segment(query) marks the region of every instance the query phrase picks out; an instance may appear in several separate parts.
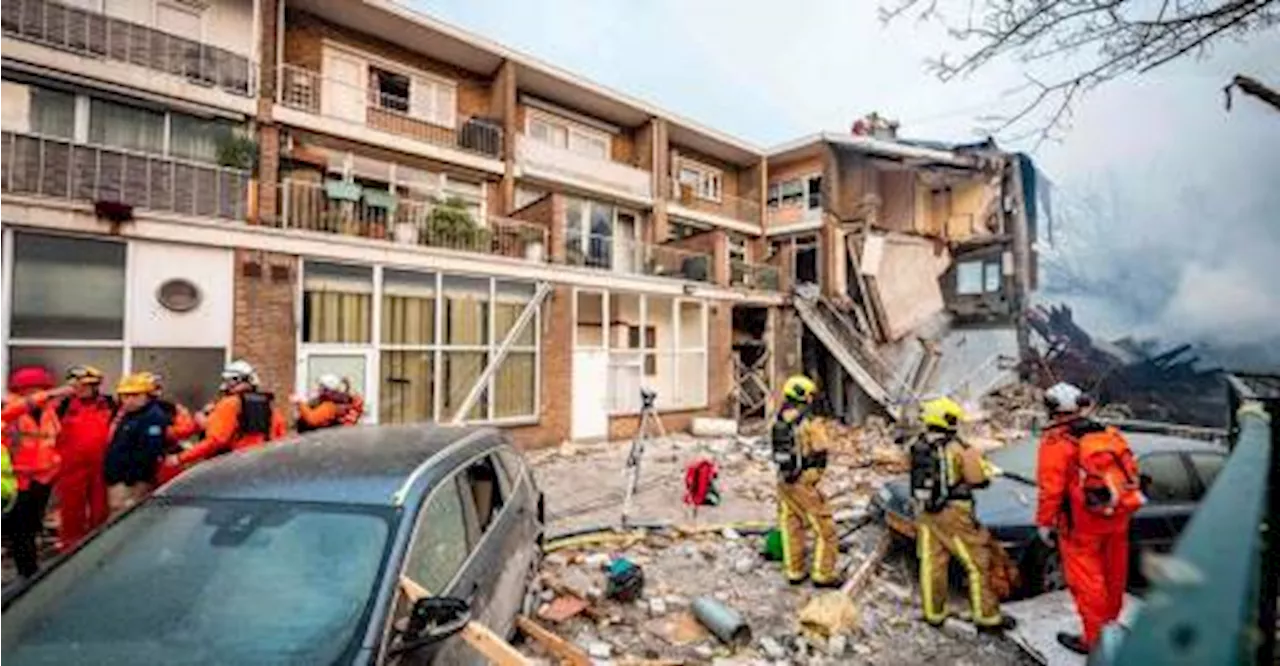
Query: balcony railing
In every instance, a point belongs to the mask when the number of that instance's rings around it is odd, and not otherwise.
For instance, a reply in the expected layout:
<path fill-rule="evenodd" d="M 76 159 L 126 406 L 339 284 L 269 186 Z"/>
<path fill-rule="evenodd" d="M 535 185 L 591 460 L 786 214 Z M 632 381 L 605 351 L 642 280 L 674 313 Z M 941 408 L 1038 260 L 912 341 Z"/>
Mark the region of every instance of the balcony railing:
<path fill-rule="evenodd" d="M 761 221 L 759 201 L 753 199 L 721 193 L 719 201 L 701 198 L 690 184 L 678 182 L 675 176 L 671 178 L 671 198 L 672 202 L 689 209 L 760 225 Z"/>
<path fill-rule="evenodd" d="M 252 97 L 256 94 L 256 65 L 246 57 L 221 48 L 157 30 L 147 26 L 47 0 L 5 0 L 0 11 L 4 34 L 86 55 L 132 64 L 184 78 L 195 84 L 216 87 L 237 95 Z"/>
<path fill-rule="evenodd" d="M 484 223 L 460 224 L 454 219 L 432 215 L 438 204 L 430 200 L 396 197 L 371 202 L 365 198 L 353 201 L 333 198 L 320 183 L 286 180 L 282 182 L 280 223 L 282 227 L 350 236 L 390 240 L 402 244 L 442 248 L 540 261 L 545 261 L 548 229 L 541 226 L 513 219 L 490 217 Z"/>
<path fill-rule="evenodd" d="M 818 208 L 810 208 L 806 205 L 783 205 L 779 207 L 772 207 L 768 209 L 768 224 L 770 228 L 818 221 L 822 220 L 822 210 Z"/>
<path fill-rule="evenodd" d="M 656 245 L 596 234 L 583 235 L 571 232 L 565 238 L 565 264 L 584 266 L 628 274 L 660 276 L 687 280 L 707 282 L 713 281 L 710 255 L 664 245 Z"/>
<path fill-rule="evenodd" d="M 517 159 L 521 166 L 595 184 L 609 189 L 647 198 L 652 196 L 652 179 L 649 172 L 606 159 L 587 156 L 520 135 L 517 142 Z"/>
<path fill-rule="evenodd" d="M 3 191 L 8 194 L 31 195 L 92 202 L 106 201 L 123 203 L 139 208 L 198 216 L 244 220 L 250 174 L 242 170 L 101 146 L 78 144 L 66 140 L 2 132 L 0 136 L 0 147 L 3 151 Z"/>
<path fill-rule="evenodd" d="M 730 263 L 730 282 L 732 286 L 739 286 L 752 289 L 777 291 L 780 285 L 778 268 L 769 265 L 752 263 L 733 259 Z"/>
<path fill-rule="evenodd" d="M 319 72 L 291 65 L 282 65 L 280 71 L 279 100 L 282 105 L 305 112 L 345 121 L 442 147 L 470 152 L 493 158 L 502 156 L 503 132 L 499 123 L 481 118 L 470 118 L 463 121 L 455 128 L 442 126 L 417 117 L 412 113 L 411 100 L 324 76 Z"/>

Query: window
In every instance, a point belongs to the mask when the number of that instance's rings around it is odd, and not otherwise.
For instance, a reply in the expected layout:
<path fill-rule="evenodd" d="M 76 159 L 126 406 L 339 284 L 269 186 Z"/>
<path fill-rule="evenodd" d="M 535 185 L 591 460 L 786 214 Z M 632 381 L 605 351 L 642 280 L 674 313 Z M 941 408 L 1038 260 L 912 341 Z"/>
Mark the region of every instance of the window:
<path fill-rule="evenodd" d="M 371 66 L 369 70 L 369 79 L 373 106 L 402 113 L 409 113 L 410 89 L 410 80 L 407 76 Z"/>
<path fill-rule="evenodd" d="M 172 113 L 171 120 L 170 154 L 175 157 L 206 162 L 216 162 L 218 158 L 218 147 L 234 134 L 234 127 L 229 121 L 209 120 L 178 113 Z"/>
<path fill-rule="evenodd" d="M 767 206 L 770 208 L 778 208 L 780 199 L 780 184 L 770 184 L 767 188 Z"/>
<path fill-rule="evenodd" d="M 798 207 L 802 206 L 810 211 L 822 208 L 822 178 L 820 174 L 803 178 L 793 179 L 770 184 L 767 190 L 767 206 L 773 208 L 794 206 Z"/>
<path fill-rule="evenodd" d="M 1219 454 L 1198 452 L 1189 454 L 1189 458 L 1201 483 L 1203 489 L 1206 494 L 1225 465 L 1225 457 Z M 1195 498 L 1199 501 L 1203 494 Z"/>
<path fill-rule="evenodd" d="M 74 135 L 75 119 L 75 96 L 69 93 L 32 86 L 30 90 L 30 130 L 37 135 L 66 139 L 72 139 Z"/>
<path fill-rule="evenodd" d="M 14 258 L 11 324 L 10 334 L 13 338 L 52 339 L 120 340 L 124 337 L 125 264 L 126 247 L 123 243 L 23 233 L 14 235 Z"/>
<path fill-rule="evenodd" d="M 805 199 L 804 182 L 799 180 L 792 180 L 781 183 L 780 188 L 780 197 L 782 206 L 798 206 Z"/>
<path fill-rule="evenodd" d="M 661 409 L 695 408 L 706 404 L 707 348 L 705 303 L 684 299 L 617 292 L 601 295 L 578 292 L 576 349 L 604 347 L 608 349 L 607 372 L 604 382 L 609 408 L 612 413 L 635 413 L 641 409 L 641 388 L 657 393 L 656 405 Z M 597 337 L 602 319 L 607 323 L 603 341 Z M 608 316 L 601 317 L 601 308 Z"/>
<path fill-rule="evenodd" d="M 89 130 L 90 143 L 156 154 L 164 152 L 165 122 L 165 113 L 116 103 L 94 98 L 91 103 Z"/>
<path fill-rule="evenodd" d="M 678 179 L 682 186 L 686 186 L 691 189 L 694 195 L 701 199 L 717 202 L 721 201 L 721 191 L 722 171 L 685 159 L 681 159 L 681 164 L 678 174 Z"/>
<path fill-rule="evenodd" d="M 372 270 L 365 267 L 307 262 L 304 267 L 303 323 L 302 342 L 307 343 L 366 343 L 371 342 Z"/>
<path fill-rule="evenodd" d="M 807 179 L 807 208 L 811 210 L 821 208 L 822 204 L 822 176 L 814 176 Z"/>
<path fill-rule="evenodd" d="M 493 524 L 499 515 L 504 504 L 504 499 L 498 470 L 491 455 L 486 455 L 470 465 L 466 470 L 463 476 L 464 491 L 469 495 L 474 504 L 479 536 L 483 535 Z"/>
<path fill-rule="evenodd" d="M 433 492 L 420 512 L 412 545 L 407 556 L 404 574 L 430 592 L 440 594 L 448 593 L 448 586 L 468 557 L 470 547 L 458 481 L 456 476 L 440 483 L 439 487 Z"/>
<path fill-rule="evenodd" d="M 586 157 L 604 160 L 610 157 L 611 143 L 609 135 L 542 112 L 531 111 L 527 114 L 526 127 L 527 135 L 538 142 L 565 149 Z"/>
<path fill-rule="evenodd" d="M 529 118 L 529 133 L 531 137 L 540 142 L 560 148 L 568 148 L 568 132 L 567 127 L 549 122 L 546 118 L 534 117 Z"/>
<path fill-rule="evenodd" d="M 1170 453 L 1149 455 L 1139 461 L 1142 490 L 1151 501 L 1169 503 L 1195 501 L 1195 496 L 1191 480 L 1180 454 Z"/>
<path fill-rule="evenodd" d="M 521 455 L 509 446 L 504 446 L 499 451 L 499 457 L 502 464 L 506 471 L 506 475 L 511 481 L 511 485 L 513 489 L 520 481 L 524 474 L 524 464 Z"/>
<path fill-rule="evenodd" d="M 1001 263 L 998 261 L 988 261 L 984 263 L 984 288 L 987 293 L 996 293 L 1000 291 L 1002 279 L 1001 270 Z"/>
<path fill-rule="evenodd" d="M 1001 265 L 1000 261 L 984 260 L 979 259 L 959 262 L 956 268 L 956 294 L 961 295 L 981 295 L 985 293 L 996 293 L 1000 291 L 1002 282 Z"/>
<path fill-rule="evenodd" d="M 216 387 L 210 378 L 218 377 L 225 363 L 226 357 L 224 349 L 218 348 L 135 348 L 132 353 L 132 363 L 135 368 L 144 368 L 163 377 L 166 396 L 196 410 L 215 399 Z"/>

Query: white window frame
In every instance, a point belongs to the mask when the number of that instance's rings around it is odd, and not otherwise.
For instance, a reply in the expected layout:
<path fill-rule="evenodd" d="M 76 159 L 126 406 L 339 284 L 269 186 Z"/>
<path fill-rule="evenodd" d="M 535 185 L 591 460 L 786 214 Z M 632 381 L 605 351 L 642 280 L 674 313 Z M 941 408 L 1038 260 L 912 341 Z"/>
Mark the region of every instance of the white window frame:
<path fill-rule="evenodd" d="M 346 44 L 326 39 L 322 43 L 324 49 L 332 49 L 363 61 L 366 68 L 371 66 L 408 77 L 410 81 L 409 111 L 404 115 L 415 120 L 456 130 L 457 122 L 457 81 L 398 62 L 381 57 Z M 432 114 L 425 115 L 414 111 L 415 88 L 420 82 L 432 86 L 431 100 Z M 453 103 L 440 115 L 438 105 L 440 90 L 447 90 Z M 342 85 L 351 85 L 347 82 L 336 82 Z M 402 113 L 394 110 L 386 110 L 391 113 Z M 366 86 L 369 75 L 366 71 Z"/>
<path fill-rule="evenodd" d="M 532 140 L 564 150 L 570 151 L 579 156 L 590 159 L 598 159 L 607 161 L 612 159 L 612 138 L 608 133 L 591 128 L 563 117 L 535 109 L 528 108 L 525 115 L 525 135 Z M 562 130 L 565 136 L 565 146 L 560 146 L 553 142 L 548 142 L 535 138 L 532 131 L 533 123 L 541 123 Z M 602 143 L 604 148 L 604 156 L 598 156 L 575 150 L 575 135 L 582 141 L 598 141 Z"/>
<path fill-rule="evenodd" d="M 778 189 L 778 197 L 776 201 L 766 204 L 770 209 L 791 208 L 801 208 L 807 210 L 817 210 L 821 208 L 810 208 L 808 202 L 813 193 L 810 187 L 811 179 L 823 177 L 822 172 L 814 172 L 795 177 L 772 182 L 767 187 Z M 797 203 L 783 203 L 782 187 L 799 182 L 801 195 Z"/>
<path fill-rule="evenodd" d="M 388 264 L 372 264 L 374 282 L 370 312 L 370 343 L 303 343 L 302 332 L 307 323 L 303 317 L 306 263 L 343 264 L 368 268 L 370 264 L 304 257 L 296 280 L 295 337 L 298 361 L 297 386 L 300 392 L 310 388 L 305 386 L 306 359 L 313 355 L 351 355 L 368 354 L 364 422 L 376 424 L 380 421 L 379 401 L 383 378 L 381 363 L 383 351 L 424 351 L 432 354 L 432 418 L 434 423 L 442 423 L 441 419 L 451 419 L 453 414 L 444 412 L 442 383 L 444 354 L 449 351 L 465 351 L 486 352 L 486 359 L 492 359 L 503 340 L 495 340 L 496 322 L 491 309 L 496 301 L 497 282 L 531 282 L 513 278 L 423 269 L 419 266 Z M 434 276 L 434 341 L 426 344 L 396 344 L 382 342 L 382 311 L 385 288 L 385 274 L 387 270 L 429 274 Z M 444 281 L 446 277 L 488 280 L 488 343 L 479 345 L 450 345 L 442 341 L 444 314 Z M 541 306 L 529 324 L 534 330 L 533 345 L 513 345 L 509 351 L 534 354 L 534 402 L 531 414 L 497 418 L 492 417 L 495 405 L 491 378 L 485 406 L 485 418 L 465 421 L 465 423 L 500 426 L 537 425 L 540 419 L 542 366 Z"/>
<path fill-rule="evenodd" d="M 695 195 L 700 199 L 716 203 L 721 203 L 723 196 L 723 171 L 688 158 L 680 157 L 677 167 L 677 180 L 682 184 L 691 185 Z M 693 182 L 685 178 L 686 172 L 695 175 Z"/>

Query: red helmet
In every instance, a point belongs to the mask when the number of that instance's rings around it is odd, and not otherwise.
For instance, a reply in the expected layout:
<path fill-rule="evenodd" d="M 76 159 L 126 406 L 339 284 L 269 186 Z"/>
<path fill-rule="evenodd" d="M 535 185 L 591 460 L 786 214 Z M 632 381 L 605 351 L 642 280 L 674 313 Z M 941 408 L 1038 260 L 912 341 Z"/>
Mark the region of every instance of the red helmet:
<path fill-rule="evenodd" d="M 14 392 L 21 392 L 33 390 L 42 390 L 51 388 L 56 384 L 53 376 L 45 367 L 33 366 L 17 368 L 11 374 L 9 380 L 9 389 Z"/>

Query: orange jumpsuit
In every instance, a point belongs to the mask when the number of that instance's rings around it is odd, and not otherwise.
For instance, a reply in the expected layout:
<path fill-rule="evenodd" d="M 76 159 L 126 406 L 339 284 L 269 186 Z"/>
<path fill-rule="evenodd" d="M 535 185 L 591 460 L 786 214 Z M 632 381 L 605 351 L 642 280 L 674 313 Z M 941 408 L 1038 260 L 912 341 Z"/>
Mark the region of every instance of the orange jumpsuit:
<path fill-rule="evenodd" d="M 1104 516 L 1086 509 L 1083 488 L 1079 482 L 1078 439 L 1086 433 L 1104 427 L 1083 417 L 1053 423 L 1043 434 L 1039 450 L 1037 477 L 1038 490 L 1037 525 L 1056 529 L 1065 578 L 1081 618 L 1084 643 L 1092 649 L 1103 626 L 1119 618 L 1127 581 L 1129 558 L 1129 515 Z"/>
<path fill-rule="evenodd" d="M 338 426 L 353 426 L 358 424 L 363 413 L 363 400 L 358 396 L 352 395 L 346 403 L 328 399 L 317 400 L 314 404 L 310 402 L 300 403 L 298 407 L 300 421 L 312 429 L 317 429 Z"/>
<path fill-rule="evenodd" d="M 58 414 L 60 429 L 57 444 L 62 461 L 59 475 L 54 488 L 60 518 L 59 549 L 66 553 L 88 534 L 108 519 L 108 495 L 103 470 L 106 453 L 110 439 L 110 429 L 116 409 L 115 403 L 107 396 L 100 395 L 90 399 L 68 396 L 50 408 Z"/>
<path fill-rule="evenodd" d="M 287 434 L 287 426 L 283 416 L 276 408 L 270 408 L 270 424 L 266 432 L 249 432 L 244 430 L 241 423 L 245 394 L 232 394 L 219 399 L 208 417 L 203 440 L 178 456 L 180 465 L 187 465 L 207 459 L 222 453 L 257 447 L 271 440 L 280 439 Z"/>

